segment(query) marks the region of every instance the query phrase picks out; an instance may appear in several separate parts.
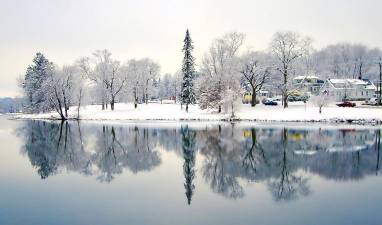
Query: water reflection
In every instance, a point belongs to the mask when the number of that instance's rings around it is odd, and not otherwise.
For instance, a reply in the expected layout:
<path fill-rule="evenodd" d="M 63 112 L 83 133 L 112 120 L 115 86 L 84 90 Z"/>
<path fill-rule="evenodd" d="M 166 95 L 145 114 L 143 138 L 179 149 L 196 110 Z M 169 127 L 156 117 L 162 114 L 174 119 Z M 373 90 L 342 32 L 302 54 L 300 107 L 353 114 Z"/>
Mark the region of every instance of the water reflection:
<path fill-rule="evenodd" d="M 27 156 L 41 178 L 45 179 L 64 171 L 70 171 L 94 177 L 101 182 L 110 182 L 117 176 L 125 171 L 135 173 L 152 171 L 162 164 L 161 151 L 174 151 L 183 162 L 184 187 L 187 204 L 191 204 L 192 198 L 197 188 L 195 182 L 196 177 L 200 176 L 212 191 L 228 198 L 236 199 L 245 196 L 245 182 L 261 182 L 267 186 L 275 201 L 289 201 L 311 194 L 309 181 L 312 173 L 324 178 L 340 182 L 351 180 L 356 181 L 372 175 L 378 175 L 380 165 L 381 129 L 351 129 L 313 128 L 307 129 L 288 127 L 248 127 L 235 124 L 207 125 L 195 127 L 191 125 L 159 127 L 140 125 L 102 125 L 73 122 L 56 123 L 54 122 L 26 121 L 24 126 L 18 130 L 19 136 L 23 137 L 24 143 L 22 152 Z M 197 155 L 201 155 L 200 162 L 196 163 Z"/>

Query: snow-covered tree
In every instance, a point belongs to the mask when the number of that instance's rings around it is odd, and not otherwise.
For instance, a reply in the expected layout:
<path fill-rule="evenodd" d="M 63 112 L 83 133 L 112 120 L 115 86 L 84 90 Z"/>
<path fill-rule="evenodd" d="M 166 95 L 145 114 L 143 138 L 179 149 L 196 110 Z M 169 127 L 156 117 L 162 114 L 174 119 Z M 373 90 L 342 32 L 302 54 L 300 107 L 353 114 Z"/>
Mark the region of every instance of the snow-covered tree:
<path fill-rule="evenodd" d="M 182 68 L 183 78 L 182 85 L 181 102 L 186 105 L 186 112 L 188 112 L 188 108 L 189 104 L 195 104 L 196 102 L 196 98 L 194 90 L 194 78 L 195 74 L 194 61 L 194 57 L 192 56 L 192 52 L 194 48 L 192 40 L 189 33 L 189 30 L 187 30 L 182 51 L 184 52 L 184 55 Z"/>
<path fill-rule="evenodd" d="M 240 71 L 242 75 L 244 85 L 250 89 L 252 94 L 251 106 L 254 107 L 256 104 L 256 99 L 257 95 L 260 91 L 265 83 L 269 80 L 271 67 L 267 61 L 267 55 L 261 52 L 250 52 L 243 56 L 241 60 L 241 69 Z"/>
<path fill-rule="evenodd" d="M 307 54 L 311 46 L 311 39 L 302 37 L 298 34 L 293 32 L 288 31 L 286 32 L 278 32 L 274 35 L 270 45 L 270 49 L 275 59 L 275 68 L 282 76 L 282 84 L 283 102 L 284 108 L 288 107 L 288 97 L 290 93 L 287 88 L 290 84 L 291 72 L 293 68 L 295 62 L 301 57 Z"/>
<path fill-rule="evenodd" d="M 375 62 L 382 52 L 378 49 L 371 49 L 367 46 L 360 44 L 340 43 L 338 44 L 330 45 L 323 48 L 315 52 L 313 55 L 316 60 L 317 66 L 317 71 L 322 77 L 341 78 L 346 78 L 361 79 L 368 78 L 375 81 L 376 68 L 375 67 Z"/>
<path fill-rule="evenodd" d="M 164 99 L 168 99 L 172 98 L 173 94 L 172 89 L 172 82 L 173 76 L 172 78 L 171 74 L 166 74 L 161 78 L 159 78 L 158 83 L 158 96 L 162 104 L 162 100 Z"/>
<path fill-rule="evenodd" d="M 149 97 L 150 93 L 153 89 L 151 88 L 155 85 L 156 80 L 159 76 L 160 72 L 160 65 L 149 58 L 145 58 L 141 60 L 140 59 L 141 63 L 139 64 L 141 67 L 141 71 L 142 71 L 140 79 L 141 79 L 141 84 L 143 88 L 143 98 L 142 98 L 145 103 L 148 104 Z"/>
<path fill-rule="evenodd" d="M 214 41 L 208 52 L 204 56 L 201 67 L 201 76 L 198 82 L 200 86 L 198 91 L 199 101 L 199 105 L 202 109 L 209 108 L 218 109 L 218 112 L 221 112 L 223 103 L 228 101 L 224 101 L 224 98 L 228 98 L 230 103 L 236 102 L 237 94 L 241 90 L 240 85 L 240 74 L 238 66 L 239 65 L 237 56 L 239 49 L 242 45 L 244 40 L 244 35 L 240 33 L 230 33 Z M 224 92 L 228 91 L 228 93 Z"/>
<path fill-rule="evenodd" d="M 93 58 L 89 59 L 85 59 L 81 60 L 81 65 L 82 71 L 86 72 L 88 77 L 94 84 L 93 86 L 97 97 L 100 99 L 102 106 L 103 110 L 108 107 L 109 102 L 112 110 L 114 110 L 114 105 L 116 101 L 117 96 L 121 93 L 121 90 L 126 86 L 127 75 L 125 70 L 121 70 L 120 62 L 111 58 L 111 53 L 107 50 L 96 50 L 93 54 Z"/>
<path fill-rule="evenodd" d="M 140 88 L 139 89 L 140 81 L 140 77 L 141 73 L 140 68 L 140 63 L 139 61 L 135 59 L 130 59 L 127 64 L 128 70 L 128 82 L 129 82 L 128 86 L 131 91 L 134 104 L 134 108 L 137 108 L 138 106 L 139 101 L 138 97 Z"/>
<path fill-rule="evenodd" d="M 52 75 L 54 68 L 53 63 L 48 60 L 42 53 L 36 53 L 35 57 L 34 57 L 32 65 L 28 66 L 24 79 L 21 84 L 23 90 L 26 98 L 27 103 L 26 106 L 25 111 L 33 112 L 37 112 L 50 110 L 50 108 L 45 108 L 49 105 L 43 104 L 46 100 L 46 91 L 42 88 L 42 84 Z"/>
<path fill-rule="evenodd" d="M 138 104 L 143 102 L 148 103 L 149 97 L 153 94 L 155 87 L 153 86 L 157 85 L 157 80 L 159 76 L 160 70 L 160 65 L 155 62 L 152 59 L 146 58 L 142 59 L 132 59 L 128 61 L 127 65 L 127 69 L 128 85 L 131 92 L 132 92 L 135 108 L 137 108 Z"/>
<path fill-rule="evenodd" d="M 71 103 L 73 86 L 74 85 L 75 67 L 67 66 L 60 68 L 56 67 L 54 70 L 42 84 L 42 88 L 43 88 L 46 95 L 45 101 L 43 103 L 50 108 L 53 108 L 60 116 L 61 120 L 68 120 L 68 111 Z"/>
<path fill-rule="evenodd" d="M 330 96 L 328 95 L 330 94 L 325 93 L 321 93 L 317 96 L 313 96 L 311 100 L 319 109 L 319 113 L 321 114 L 322 112 L 322 108 L 326 106 L 328 106 L 328 105 L 331 101 L 332 100 Z"/>
<path fill-rule="evenodd" d="M 173 76 L 171 84 L 171 88 L 172 96 L 174 99 L 174 103 L 177 103 L 178 97 L 180 98 L 181 93 L 182 79 L 182 73 L 181 71 L 177 71 Z"/>

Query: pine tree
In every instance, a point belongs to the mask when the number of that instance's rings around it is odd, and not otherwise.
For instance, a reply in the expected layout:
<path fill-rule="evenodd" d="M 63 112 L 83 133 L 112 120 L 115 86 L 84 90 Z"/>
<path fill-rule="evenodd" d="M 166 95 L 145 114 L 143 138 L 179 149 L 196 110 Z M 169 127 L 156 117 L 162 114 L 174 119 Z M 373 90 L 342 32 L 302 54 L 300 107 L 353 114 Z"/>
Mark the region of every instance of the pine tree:
<path fill-rule="evenodd" d="M 47 110 L 42 104 L 46 99 L 46 91 L 42 89 L 42 85 L 49 76 L 53 71 L 54 67 L 53 63 L 48 60 L 42 53 L 37 53 L 33 60 L 33 64 L 28 67 L 25 75 L 25 79 L 22 85 L 24 91 L 27 98 L 28 106 L 28 110 L 35 112 Z"/>
<path fill-rule="evenodd" d="M 196 103 L 196 99 L 194 89 L 194 81 L 195 73 L 194 62 L 194 58 L 192 55 L 193 47 L 194 49 L 193 45 L 188 29 L 186 32 L 186 36 L 184 40 L 184 44 L 183 49 L 184 55 L 182 69 L 183 77 L 182 86 L 181 99 L 181 103 L 186 105 L 186 110 L 188 113 L 188 105 L 190 104 L 194 104 Z"/>

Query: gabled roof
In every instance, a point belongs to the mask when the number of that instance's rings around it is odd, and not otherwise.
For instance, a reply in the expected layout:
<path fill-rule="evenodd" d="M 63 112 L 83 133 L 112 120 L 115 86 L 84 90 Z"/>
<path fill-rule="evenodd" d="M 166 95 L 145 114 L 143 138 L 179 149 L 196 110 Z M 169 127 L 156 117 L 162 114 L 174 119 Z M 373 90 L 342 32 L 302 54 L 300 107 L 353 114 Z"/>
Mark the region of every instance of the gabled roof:
<path fill-rule="evenodd" d="M 366 89 L 375 90 L 376 88 L 372 82 L 370 80 L 366 79 L 328 79 L 327 82 L 329 83 L 335 88 L 343 89 L 344 88 L 350 88 L 363 87 Z"/>

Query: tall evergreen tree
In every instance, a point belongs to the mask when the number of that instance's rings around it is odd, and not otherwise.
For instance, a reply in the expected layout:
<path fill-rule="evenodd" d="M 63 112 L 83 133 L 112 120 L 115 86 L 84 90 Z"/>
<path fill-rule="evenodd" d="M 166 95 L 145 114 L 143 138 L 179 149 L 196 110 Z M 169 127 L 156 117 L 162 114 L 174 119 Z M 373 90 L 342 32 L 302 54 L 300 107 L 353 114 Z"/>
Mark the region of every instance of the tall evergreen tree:
<path fill-rule="evenodd" d="M 190 104 L 194 104 L 196 103 L 196 99 L 194 89 L 195 68 L 194 67 L 194 58 L 192 55 L 193 48 L 193 43 L 190 36 L 188 29 L 187 28 L 183 49 L 184 55 L 182 69 L 183 76 L 181 98 L 181 103 L 186 105 L 186 110 L 188 113 L 188 105 Z"/>
<path fill-rule="evenodd" d="M 54 67 L 53 63 L 48 60 L 42 53 L 37 53 L 33 60 L 33 64 L 28 67 L 25 76 L 22 86 L 27 99 L 27 110 L 34 112 L 43 111 L 49 109 L 44 108 L 46 105 L 41 104 L 45 101 L 46 95 L 46 91 L 42 90 L 42 85 L 46 79 L 50 76 L 53 71 Z"/>
<path fill-rule="evenodd" d="M 185 180 L 184 186 L 186 191 L 185 193 L 186 195 L 188 204 L 190 205 L 191 203 L 192 196 L 194 192 L 195 186 L 193 183 L 193 181 L 195 177 L 195 142 L 196 132 L 192 130 L 189 130 L 188 126 L 181 128 L 182 138 L 182 147 L 184 160 L 183 169 Z"/>

